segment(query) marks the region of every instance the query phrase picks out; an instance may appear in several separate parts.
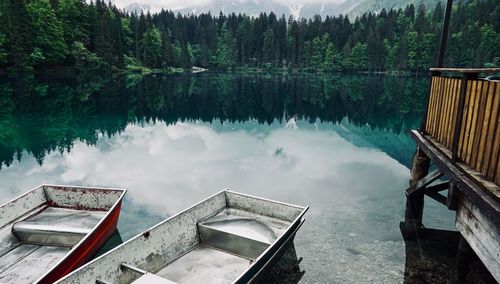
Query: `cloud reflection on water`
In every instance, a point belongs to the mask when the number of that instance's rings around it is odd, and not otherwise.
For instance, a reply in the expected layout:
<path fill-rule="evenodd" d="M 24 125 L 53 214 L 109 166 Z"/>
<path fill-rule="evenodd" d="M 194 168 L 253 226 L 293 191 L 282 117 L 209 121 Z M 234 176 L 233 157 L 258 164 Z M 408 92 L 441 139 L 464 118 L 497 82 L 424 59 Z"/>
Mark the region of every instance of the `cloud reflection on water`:
<path fill-rule="evenodd" d="M 55 183 L 129 188 L 119 227 L 125 240 L 163 218 L 169 216 L 226 187 L 242 192 L 287 202 L 312 206 L 307 215 L 308 221 L 297 237 L 297 250 L 307 260 L 301 265 L 308 271 L 304 280 L 327 279 L 335 276 L 322 274 L 346 265 L 369 270 L 364 275 L 385 275 L 375 272 L 381 267 L 373 266 L 373 261 L 391 269 L 401 270 L 404 252 L 397 227 L 403 208 L 402 188 L 407 184 L 409 170 L 380 150 L 364 146 L 357 146 L 340 136 L 336 131 L 338 125 L 328 124 L 300 126 L 294 129 L 286 128 L 284 124 L 260 125 L 251 121 L 242 124 L 220 123 L 211 124 L 192 122 L 169 125 L 154 123 L 143 125 L 130 124 L 118 135 L 110 137 L 102 135 L 95 147 L 77 141 L 70 153 L 53 152 L 46 156 L 41 167 L 30 155 L 24 155 L 22 160 L 0 171 L 0 202 L 42 183 Z M 350 256 L 347 249 L 358 250 L 368 246 L 364 260 L 360 261 L 358 256 Z M 377 248 L 373 248 L 373 241 L 384 239 L 389 242 L 376 243 Z M 343 280 L 347 272 L 342 272 L 334 279 Z M 397 273 L 393 280 L 398 283 L 403 274 Z M 395 256 L 391 261 L 376 259 Z M 342 126 L 344 133 L 349 129 Z"/>
<path fill-rule="evenodd" d="M 130 124 L 121 134 L 110 138 L 102 135 L 96 147 L 89 146 L 81 142 L 76 142 L 71 152 L 62 155 L 54 152 L 47 156 L 41 167 L 25 157 L 21 162 L 0 172 L 3 180 L 11 175 L 14 180 L 2 185 L 10 188 L 9 192 L 23 191 L 40 183 L 82 184 L 86 185 L 124 187 L 129 189 L 128 198 L 137 205 L 145 205 L 154 212 L 170 215 L 206 196 L 227 187 L 240 191 L 295 203 L 326 205 L 357 196 L 363 191 L 386 184 L 405 181 L 409 170 L 393 160 L 384 153 L 375 149 L 356 147 L 341 137 L 334 131 L 317 131 L 313 129 L 298 129 L 276 128 L 270 131 L 259 131 L 262 127 L 232 130 L 228 125 L 221 130 L 212 128 L 209 124 L 201 124 L 192 122 L 167 126 L 161 123 L 142 126 Z M 19 166 L 26 171 L 16 171 Z"/>

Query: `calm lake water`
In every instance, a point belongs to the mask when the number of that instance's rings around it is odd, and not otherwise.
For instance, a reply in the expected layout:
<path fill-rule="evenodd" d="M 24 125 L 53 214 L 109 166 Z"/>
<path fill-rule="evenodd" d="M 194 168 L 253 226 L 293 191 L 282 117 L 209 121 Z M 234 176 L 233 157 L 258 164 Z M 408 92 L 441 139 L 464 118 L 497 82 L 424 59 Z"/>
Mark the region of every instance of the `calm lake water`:
<path fill-rule="evenodd" d="M 454 260 L 433 258 L 433 244 L 426 256 L 427 274 L 421 275 L 409 263 L 426 249 L 421 243 L 405 243 L 398 227 L 404 216 L 404 190 L 408 184 L 410 163 L 415 147 L 408 132 L 418 127 L 426 106 L 427 78 L 401 77 L 312 75 L 249 75 L 205 73 L 191 76 L 132 76 L 109 79 L 95 77 L 70 80 L 42 80 L 0 81 L 0 204 L 42 183 L 121 187 L 129 189 L 119 223 L 119 232 L 114 240 L 126 240 L 161 220 L 225 188 L 280 201 L 310 206 L 305 223 L 297 235 L 294 247 L 268 277 L 272 281 L 295 283 L 400 283 L 422 278 L 433 280 L 446 279 L 448 271 L 434 267 L 435 262 L 444 267 Z M 427 199 L 424 220 L 427 226 L 440 229 L 453 229 L 453 216 L 444 208 Z"/>

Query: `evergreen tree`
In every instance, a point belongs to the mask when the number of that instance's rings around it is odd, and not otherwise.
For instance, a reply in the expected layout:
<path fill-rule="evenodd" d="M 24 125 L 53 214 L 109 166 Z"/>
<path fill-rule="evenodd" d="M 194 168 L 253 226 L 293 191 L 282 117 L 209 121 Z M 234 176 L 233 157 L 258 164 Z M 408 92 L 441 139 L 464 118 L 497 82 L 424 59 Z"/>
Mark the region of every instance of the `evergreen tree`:
<path fill-rule="evenodd" d="M 235 66 L 236 53 L 235 55 L 235 44 L 234 39 L 228 27 L 227 21 L 225 22 L 222 27 L 218 40 L 217 44 L 218 48 L 217 47 L 216 63 L 218 68 L 225 69 Z"/>
<path fill-rule="evenodd" d="M 41 56 L 44 60 L 40 62 L 34 62 L 39 64 L 48 63 L 56 63 L 61 62 L 65 59 L 68 52 L 68 49 L 63 37 L 63 31 L 61 23 L 56 17 L 49 0 L 31 0 L 27 7 L 30 17 L 33 30 L 34 48 L 41 52 Z"/>
<path fill-rule="evenodd" d="M 142 57 L 142 62 L 147 66 L 154 67 L 158 67 L 161 65 L 162 47 L 161 36 L 160 31 L 155 27 L 153 27 L 148 29 L 144 35 L 141 43 Z"/>
<path fill-rule="evenodd" d="M 27 9 L 27 0 L 5 0 L 2 6 L 4 9 L 3 15 L 5 19 L 6 26 L 7 46 L 7 63 L 8 65 L 14 73 L 28 71 L 32 69 L 31 57 L 34 50 L 31 21 Z"/>

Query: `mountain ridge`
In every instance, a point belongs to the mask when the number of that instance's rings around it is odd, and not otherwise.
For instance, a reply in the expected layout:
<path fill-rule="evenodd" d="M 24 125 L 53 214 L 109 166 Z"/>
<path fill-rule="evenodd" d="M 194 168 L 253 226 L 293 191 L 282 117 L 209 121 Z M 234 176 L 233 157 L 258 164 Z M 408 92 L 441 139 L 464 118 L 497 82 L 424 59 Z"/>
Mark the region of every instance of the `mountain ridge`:
<path fill-rule="evenodd" d="M 272 12 L 278 16 L 285 15 L 286 17 L 303 18 L 308 19 L 318 15 L 322 17 L 330 16 L 347 15 L 352 19 L 367 12 L 379 13 L 383 9 L 387 10 L 392 9 L 404 8 L 408 5 L 412 4 L 416 6 L 422 3 L 429 9 L 433 9 L 439 0 L 384 0 L 380 1 L 374 0 L 348 0 L 338 3 L 320 2 L 303 4 L 294 4 L 288 5 L 276 0 L 261 1 L 257 0 L 213 0 L 209 4 L 186 8 L 170 10 L 186 15 L 191 14 L 211 13 L 216 15 L 221 12 L 224 14 L 244 14 L 255 17 L 264 12 L 268 13 Z M 137 13 L 149 11 L 156 12 L 150 5 L 146 3 L 135 2 L 123 7 L 126 11 Z M 168 6 L 163 8 L 168 11 Z"/>

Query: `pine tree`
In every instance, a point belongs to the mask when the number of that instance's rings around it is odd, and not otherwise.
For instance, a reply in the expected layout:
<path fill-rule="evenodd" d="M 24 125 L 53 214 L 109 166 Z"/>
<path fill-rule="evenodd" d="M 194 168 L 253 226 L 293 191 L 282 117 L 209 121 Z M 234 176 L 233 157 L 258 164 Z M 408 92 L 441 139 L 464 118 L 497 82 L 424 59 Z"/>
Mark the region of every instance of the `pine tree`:
<path fill-rule="evenodd" d="M 65 59 L 68 52 L 68 48 L 63 37 L 63 31 L 61 23 L 56 17 L 49 0 L 31 0 L 27 7 L 28 13 L 29 13 L 33 29 L 34 37 L 34 48 L 39 50 L 44 60 L 41 62 L 34 62 L 40 64 L 47 63 L 51 64 L 61 62 Z"/>
<path fill-rule="evenodd" d="M 146 66 L 153 67 L 160 67 L 161 63 L 162 48 L 161 35 L 159 31 L 156 27 L 153 27 L 148 29 L 144 35 L 141 43 L 142 57 L 142 61 Z"/>
<path fill-rule="evenodd" d="M 31 70 L 32 68 L 31 56 L 34 50 L 33 43 L 33 39 L 31 21 L 27 9 L 27 0 L 6 0 L 3 4 L 4 10 L 3 14 L 5 18 L 7 38 L 7 63 L 11 68 L 14 73 L 23 72 Z"/>

